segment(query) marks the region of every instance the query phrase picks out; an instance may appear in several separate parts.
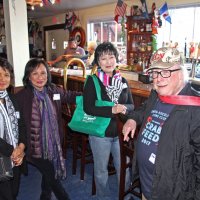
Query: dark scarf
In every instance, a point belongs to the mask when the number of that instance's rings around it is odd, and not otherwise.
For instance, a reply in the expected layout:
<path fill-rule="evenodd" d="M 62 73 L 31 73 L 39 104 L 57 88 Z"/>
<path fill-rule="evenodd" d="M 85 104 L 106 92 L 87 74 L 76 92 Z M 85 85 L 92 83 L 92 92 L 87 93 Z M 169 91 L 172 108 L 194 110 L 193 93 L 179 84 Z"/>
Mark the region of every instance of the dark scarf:
<path fill-rule="evenodd" d="M 119 97 L 123 89 L 127 88 L 127 84 L 122 82 L 122 78 L 120 74 L 119 70 L 114 70 L 113 72 L 113 76 L 111 77 L 104 72 L 100 69 L 98 69 L 97 74 L 97 75 L 102 82 L 106 88 L 107 95 L 108 95 L 112 102 L 116 103 L 117 105 Z"/>
<path fill-rule="evenodd" d="M 11 144 L 14 148 L 17 146 L 18 142 L 18 125 L 17 114 L 15 111 L 15 109 L 12 102 L 9 97 L 7 92 L 6 90 L 4 91 L 0 91 L 0 98 L 5 100 L 5 106 L 0 100 L 0 107 L 1 123 L 2 129 L 3 133 L 0 133 L 0 137 L 3 139 L 5 139 L 7 143 Z"/>
<path fill-rule="evenodd" d="M 66 169 L 65 162 L 62 156 L 62 151 L 60 142 L 59 131 L 58 127 L 57 120 L 56 112 L 50 99 L 48 95 L 47 90 L 45 87 L 43 91 L 39 91 L 35 89 L 34 90 L 34 94 L 37 99 L 38 104 L 39 106 L 39 110 L 41 117 L 42 131 L 41 129 L 42 150 L 42 157 L 49 160 L 53 162 L 54 167 L 55 171 L 55 177 L 58 178 L 62 178 L 62 179 L 66 177 Z"/>

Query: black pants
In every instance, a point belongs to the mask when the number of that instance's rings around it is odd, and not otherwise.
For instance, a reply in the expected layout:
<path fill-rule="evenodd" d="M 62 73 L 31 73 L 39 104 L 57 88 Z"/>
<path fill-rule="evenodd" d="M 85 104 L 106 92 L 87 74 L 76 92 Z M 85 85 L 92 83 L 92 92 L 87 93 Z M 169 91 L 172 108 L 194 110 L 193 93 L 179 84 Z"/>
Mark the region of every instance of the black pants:
<path fill-rule="evenodd" d="M 41 186 L 42 192 L 40 198 L 40 200 L 50 200 L 51 198 L 51 192 L 53 192 L 58 200 L 69 200 L 69 197 L 67 193 L 63 187 L 60 181 L 61 180 L 55 179 L 55 172 L 53 164 L 48 160 L 34 158 L 32 164 L 41 172 L 42 176 L 42 181 Z"/>
<path fill-rule="evenodd" d="M 17 195 L 19 190 L 19 186 L 20 176 L 19 167 L 14 167 L 13 170 L 13 176 L 14 178 L 10 180 L 2 182 L 0 182 L 0 200 L 16 200 Z"/>

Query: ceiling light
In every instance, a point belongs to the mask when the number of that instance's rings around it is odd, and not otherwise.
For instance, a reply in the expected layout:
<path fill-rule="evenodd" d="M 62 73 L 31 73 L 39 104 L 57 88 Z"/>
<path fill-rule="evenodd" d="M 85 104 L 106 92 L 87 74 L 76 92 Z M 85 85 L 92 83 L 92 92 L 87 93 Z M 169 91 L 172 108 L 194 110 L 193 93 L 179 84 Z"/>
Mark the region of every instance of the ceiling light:
<path fill-rule="evenodd" d="M 42 3 L 44 2 L 41 0 L 26 0 L 26 3 L 32 6 L 38 6 Z"/>
<path fill-rule="evenodd" d="M 60 0 L 26 0 L 26 3 L 31 6 L 38 6 L 43 7 L 44 3 L 46 6 L 47 2 L 50 4 L 60 3 Z"/>
<path fill-rule="evenodd" d="M 51 3 L 54 4 L 55 4 L 55 0 L 51 0 Z"/>

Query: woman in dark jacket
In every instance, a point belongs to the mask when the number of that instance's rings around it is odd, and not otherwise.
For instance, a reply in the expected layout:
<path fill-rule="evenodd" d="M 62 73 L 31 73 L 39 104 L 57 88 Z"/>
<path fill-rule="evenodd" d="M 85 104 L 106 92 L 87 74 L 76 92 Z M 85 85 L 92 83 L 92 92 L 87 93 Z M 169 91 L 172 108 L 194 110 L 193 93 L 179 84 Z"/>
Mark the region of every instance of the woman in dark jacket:
<path fill-rule="evenodd" d="M 9 180 L 0 181 L 0 199 L 15 200 L 17 196 L 19 187 L 20 176 L 20 172 L 25 172 L 25 163 L 23 162 L 25 146 L 26 146 L 26 142 L 25 127 L 23 122 L 22 113 L 21 113 L 17 102 L 15 96 L 7 92 L 7 90 L 13 77 L 13 68 L 10 63 L 6 60 L 0 57 L 0 154 L 11 158 L 13 166 L 13 178 Z"/>
<path fill-rule="evenodd" d="M 27 160 L 36 167 L 42 173 L 42 181 L 41 186 L 42 192 L 40 198 L 42 200 L 51 199 L 51 194 L 52 190 L 58 200 L 68 200 L 69 198 L 60 181 L 66 177 L 66 171 L 65 160 L 63 159 L 61 146 L 63 133 L 63 130 L 61 114 L 61 103 L 75 103 L 75 97 L 80 93 L 69 91 L 65 91 L 62 89 L 57 87 L 51 83 L 51 76 L 47 65 L 45 61 L 41 59 L 31 59 L 26 65 L 23 80 L 24 88 L 17 95 L 18 99 L 21 103 L 27 129 L 28 140 L 27 151 Z"/>
<path fill-rule="evenodd" d="M 121 77 L 119 70 L 116 69 L 116 63 L 118 59 L 118 54 L 117 50 L 112 43 L 108 42 L 104 42 L 97 47 L 95 51 L 95 56 L 94 61 L 98 68 L 97 75 L 99 84 L 101 88 L 101 96 L 102 100 L 113 102 L 115 106 L 95 106 L 95 101 L 97 100 L 97 96 L 94 83 L 92 77 L 89 77 L 85 85 L 83 95 L 83 101 L 84 111 L 89 115 L 105 117 L 111 118 L 110 124 L 108 126 L 104 138 L 93 136 L 89 136 L 90 145 L 92 150 L 94 162 L 94 174 L 97 192 L 98 200 L 111 200 L 108 182 L 108 170 L 107 170 L 110 153 L 112 154 L 113 159 L 115 167 L 117 174 L 118 182 L 120 175 L 120 150 L 118 134 L 117 127 L 117 122 L 115 114 L 119 114 L 124 115 L 130 113 L 134 108 L 132 97 L 132 95 L 129 89 L 128 84 L 125 78 Z M 118 196 L 116 193 L 116 197 Z"/>

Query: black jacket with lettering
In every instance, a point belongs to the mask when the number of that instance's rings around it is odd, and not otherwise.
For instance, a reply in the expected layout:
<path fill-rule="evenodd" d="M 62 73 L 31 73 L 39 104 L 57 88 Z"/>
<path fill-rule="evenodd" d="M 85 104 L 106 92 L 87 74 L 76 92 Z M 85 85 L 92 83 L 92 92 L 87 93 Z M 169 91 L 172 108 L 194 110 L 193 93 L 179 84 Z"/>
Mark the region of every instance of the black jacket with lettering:
<path fill-rule="evenodd" d="M 200 200 L 200 107 L 196 106 L 190 106 L 176 105 L 165 122 L 162 129 L 158 146 L 153 177 L 152 194 L 150 200 Z M 129 118 L 134 119 L 138 125 L 141 125 L 141 131 L 146 120 L 154 106 L 154 105 L 158 98 L 156 91 L 152 90 L 148 100 L 137 110 L 130 115 Z M 136 152 L 133 159 L 133 180 L 138 178 L 138 169 L 137 167 Z M 183 95 L 195 96 L 194 92 L 189 83 L 185 86 Z"/>

